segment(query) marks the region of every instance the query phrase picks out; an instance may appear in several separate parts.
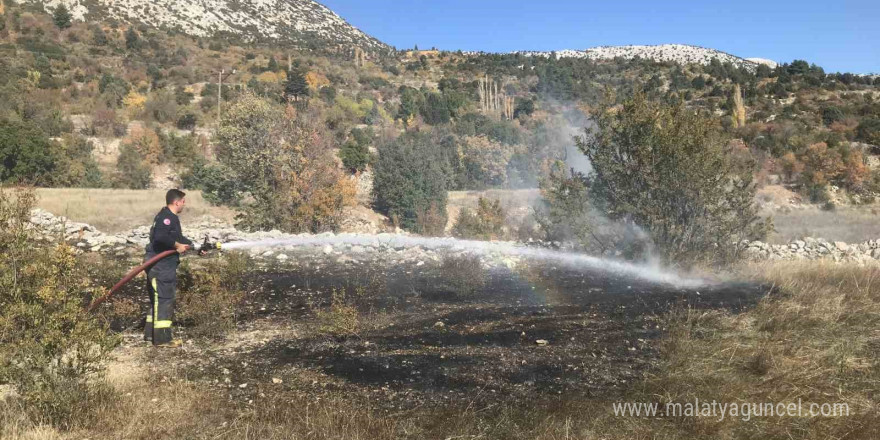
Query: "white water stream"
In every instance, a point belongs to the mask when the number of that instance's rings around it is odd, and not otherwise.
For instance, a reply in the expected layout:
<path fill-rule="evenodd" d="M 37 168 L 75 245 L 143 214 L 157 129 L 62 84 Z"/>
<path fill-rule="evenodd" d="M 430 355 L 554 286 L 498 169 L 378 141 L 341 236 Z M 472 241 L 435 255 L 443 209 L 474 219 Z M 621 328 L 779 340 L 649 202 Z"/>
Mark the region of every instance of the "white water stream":
<path fill-rule="evenodd" d="M 221 244 L 223 250 L 279 247 L 332 246 L 345 245 L 399 249 L 419 247 L 431 250 L 446 250 L 476 254 L 485 256 L 500 255 L 545 261 L 580 269 L 587 268 L 615 273 L 657 283 L 663 283 L 685 288 L 693 288 L 709 284 L 706 280 L 684 277 L 672 271 L 664 269 L 656 265 L 644 265 L 576 253 L 526 246 L 511 242 L 497 242 L 413 236 L 390 234 L 367 235 L 363 234 L 340 234 L 336 235 L 304 235 L 288 238 L 251 241 L 238 241 Z"/>

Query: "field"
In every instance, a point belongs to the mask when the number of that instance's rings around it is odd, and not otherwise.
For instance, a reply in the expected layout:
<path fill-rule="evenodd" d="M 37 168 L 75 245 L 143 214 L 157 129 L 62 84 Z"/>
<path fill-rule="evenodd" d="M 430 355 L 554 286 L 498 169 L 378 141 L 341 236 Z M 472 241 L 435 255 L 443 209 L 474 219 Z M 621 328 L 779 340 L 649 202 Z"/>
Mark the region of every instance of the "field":
<path fill-rule="evenodd" d="M 88 223 L 105 232 L 112 233 L 122 232 L 148 223 L 163 204 L 164 191 L 156 189 L 144 190 L 38 188 L 38 207 L 58 215 L 63 215 L 74 221 Z M 824 238 L 828 240 L 855 243 L 880 238 L 880 223 L 876 207 L 840 207 L 833 211 L 827 211 L 811 206 L 805 206 L 797 209 L 765 210 L 762 214 L 773 218 L 775 229 L 768 241 L 775 243 L 782 243 L 808 236 Z M 453 191 L 449 193 L 448 211 L 450 228 L 463 207 L 475 208 L 479 196 L 500 200 L 513 222 L 531 213 L 530 207 L 540 200 L 539 190 L 489 190 L 484 191 Z M 199 191 L 188 191 L 187 210 L 181 216 L 184 223 L 205 215 L 232 222 L 235 216 L 234 210 L 224 207 L 213 206 L 203 199 Z"/>
<path fill-rule="evenodd" d="M 253 268 L 244 276 L 248 293 L 231 333 L 196 338 L 185 323 L 182 332 L 189 342 L 179 351 L 156 351 L 139 340 L 136 313 L 116 322 L 126 338 L 108 372 L 108 383 L 116 390 L 71 432 L 63 434 L 34 423 L 13 407 L 4 407 L 0 420 L 2 438 L 206 438 L 411 439 L 758 438 L 877 438 L 880 421 L 875 394 L 880 373 L 873 354 L 880 343 L 880 268 L 813 263 L 779 263 L 738 267 L 734 276 L 746 282 L 715 284 L 693 289 L 655 285 L 600 272 L 533 264 L 475 273 L 472 265 L 407 265 L 381 259 L 365 265 L 340 265 L 317 254 L 296 255 L 291 265 Z M 612 402 L 691 401 L 695 398 L 725 401 L 844 402 L 852 411 L 847 417 L 734 419 L 618 417 L 612 413 Z M 116 301 L 137 300 L 142 292 L 131 286 Z M 332 309 L 343 291 L 345 307 Z"/>
<path fill-rule="evenodd" d="M 823 238 L 830 241 L 841 241 L 849 243 L 857 243 L 880 238 L 880 212 L 877 207 L 847 207 L 838 207 L 833 212 L 814 207 L 782 211 L 775 211 L 768 213 L 772 217 L 776 230 L 770 237 L 770 241 L 776 243 L 784 243 L 805 237 Z"/>
<path fill-rule="evenodd" d="M 156 214 L 164 205 L 165 190 L 154 189 L 146 190 L 54 188 L 40 188 L 36 190 L 38 198 L 37 206 L 56 215 L 63 215 L 72 221 L 87 223 L 106 233 L 114 233 L 123 232 L 142 225 L 148 225 Z M 234 220 L 235 212 L 227 208 L 212 206 L 203 199 L 199 191 L 188 191 L 186 208 L 181 217 L 183 223 L 207 215 L 229 221 Z"/>

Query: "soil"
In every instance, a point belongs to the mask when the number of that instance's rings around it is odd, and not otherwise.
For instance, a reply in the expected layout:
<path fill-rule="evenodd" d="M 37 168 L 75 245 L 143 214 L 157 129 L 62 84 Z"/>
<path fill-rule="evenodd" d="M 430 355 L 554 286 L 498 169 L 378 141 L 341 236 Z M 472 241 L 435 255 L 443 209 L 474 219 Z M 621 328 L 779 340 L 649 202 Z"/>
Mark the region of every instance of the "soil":
<path fill-rule="evenodd" d="M 613 397 L 638 381 L 659 363 L 659 340 L 664 333 L 668 312 L 677 309 L 723 309 L 735 313 L 755 304 L 769 289 L 756 285 L 731 283 L 686 289 L 634 280 L 607 273 L 535 264 L 509 269 L 503 266 L 483 271 L 467 268 L 451 269 L 437 262 L 411 263 L 340 264 L 314 256 L 308 259 L 296 258 L 296 267 L 270 267 L 252 271 L 247 280 L 248 297 L 236 331 L 218 341 L 189 341 L 182 350 L 161 350 L 147 357 L 156 371 L 163 363 L 173 363 L 185 378 L 226 390 L 231 398 L 249 401 L 272 389 L 319 395 L 332 392 L 366 400 L 388 411 L 443 405 L 451 402 L 528 401 L 562 395 Z M 329 309 L 334 293 L 359 312 L 360 326 L 354 334 L 342 335 L 323 332 L 316 312 Z"/>

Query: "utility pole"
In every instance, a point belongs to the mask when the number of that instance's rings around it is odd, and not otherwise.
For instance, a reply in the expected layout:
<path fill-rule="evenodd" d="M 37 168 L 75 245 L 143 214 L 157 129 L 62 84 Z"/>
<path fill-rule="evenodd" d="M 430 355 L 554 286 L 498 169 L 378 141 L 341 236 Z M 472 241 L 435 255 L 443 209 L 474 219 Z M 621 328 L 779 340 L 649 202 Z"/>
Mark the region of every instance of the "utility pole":
<path fill-rule="evenodd" d="M 220 122 L 222 115 L 221 111 L 222 109 L 222 83 L 225 72 L 225 69 L 221 69 L 218 74 L 218 100 L 217 104 L 218 108 L 217 119 L 218 117 L 217 123 L 219 129 L 220 126 Z M 230 76 L 231 75 L 236 73 L 236 69 L 234 69 L 230 72 Z"/>
<path fill-rule="evenodd" d="M 225 70 L 221 68 L 218 78 L 218 118 L 217 120 L 218 124 L 218 128 L 220 125 L 221 116 L 222 98 L 222 81 Z"/>

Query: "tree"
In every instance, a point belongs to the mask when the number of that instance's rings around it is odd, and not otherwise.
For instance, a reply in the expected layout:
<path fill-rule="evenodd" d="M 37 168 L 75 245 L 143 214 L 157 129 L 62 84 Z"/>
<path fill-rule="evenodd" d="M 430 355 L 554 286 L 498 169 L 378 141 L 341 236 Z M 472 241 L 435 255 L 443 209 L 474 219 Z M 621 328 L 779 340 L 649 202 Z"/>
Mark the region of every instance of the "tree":
<path fill-rule="evenodd" d="M 668 261 L 686 265 L 702 261 L 719 261 L 725 258 L 732 242 L 759 239 L 766 235 L 769 226 L 758 216 L 753 202 L 755 191 L 750 168 L 737 161 L 728 152 L 717 121 L 687 108 L 682 103 L 668 104 L 648 101 L 642 93 L 637 92 L 618 109 L 609 98 L 595 112 L 596 129 L 588 129 L 588 135 L 576 138 L 576 143 L 592 164 L 593 172 L 589 174 L 587 193 L 592 205 L 608 219 L 631 222 L 648 234 L 656 247 Z"/>
<path fill-rule="evenodd" d="M 472 189 L 491 187 L 497 188 L 505 186 L 508 180 L 507 171 L 510 160 L 514 152 L 512 147 L 490 139 L 486 135 L 468 136 L 463 139 L 462 155 L 460 159 L 463 166 L 467 188 Z"/>
<path fill-rule="evenodd" d="M 54 10 L 53 16 L 53 20 L 56 26 L 61 29 L 66 29 L 71 27 L 72 23 L 72 17 L 67 7 L 62 3 Z"/>
<path fill-rule="evenodd" d="M 352 173 L 364 170 L 370 160 L 369 146 L 372 142 L 372 135 L 365 130 L 356 128 L 351 130 L 351 137 L 342 147 L 339 154 L 344 166 Z"/>
<path fill-rule="evenodd" d="M 378 157 L 374 169 L 374 183 L 373 188 L 376 209 L 392 218 L 403 228 L 419 232 L 418 217 L 423 216 L 434 208 L 445 220 L 446 214 L 448 171 L 444 169 L 444 161 L 429 134 L 409 132 L 393 141 L 380 145 L 378 149 Z"/>
<path fill-rule="evenodd" d="M 149 165 L 133 144 L 125 143 L 120 148 L 120 153 L 117 160 L 117 169 L 116 184 L 122 187 L 132 189 L 146 189 L 150 187 L 152 182 L 152 173 Z"/>
<path fill-rule="evenodd" d="M 880 118 L 874 117 L 870 117 L 862 120 L 856 128 L 856 136 L 858 140 L 876 146 L 880 146 Z"/>
<path fill-rule="evenodd" d="M 134 26 L 130 26 L 125 34 L 126 48 L 130 50 L 137 50 L 141 48 L 142 42 L 139 35 L 135 29 Z"/>
<path fill-rule="evenodd" d="M 271 55 L 269 59 L 267 67 L 267 71 L 272 72 L 276 72 L 279 70 L 279 66 L 277 61 L 274 56 L 275 55 Z"/>
<path fill-rule="evenodd" d="M 27 122 L 7 121 L 0 118 L 0 162 L 2 166 L 0 170 L 0 183 L 26 183 L 39 186 L 51 184 L 56 166 L 56 158 L 55 150 L 46 134 L 36 126 Z"/>
<path fill-rule="evenodd" d="M 305 72 L 299 68 L 295 68 L 288 73 L 288 74 L 284 92 L 289 101 L 292 97 L 294 101 L 299 101 L 299 98 L 308 96 L 309 92 L 308 82 L 307 81 Z"/>
<path fill-rule="evenodd" d="M 289 232 L 318 232 L 337 229 L 343 217 L 343 210 L 353 202 L 355 191 L 354 185 L 336 165 L 326 133 L 307 119 L 298 117 L 296 110 L 290 106 L 284 108 L 250 94 L 245 94 L 232 104 L 224 115 L 217 136 L 217 158 L 228 172 L 228 178 L 236 181 L 238 185 L 252 200 L 239 218 L 239 226 L 253 230 L 278 229 Z"/>
<path fill-rule="evenodd" d="M 426 123 L 432 125 L 436 125 L 448 123 L 450 120 L 450 112 L 444 96 L 440 93 L 432 92 L 427 94 L 427 96 L 422 114 Z"/>

